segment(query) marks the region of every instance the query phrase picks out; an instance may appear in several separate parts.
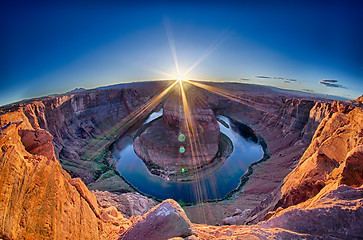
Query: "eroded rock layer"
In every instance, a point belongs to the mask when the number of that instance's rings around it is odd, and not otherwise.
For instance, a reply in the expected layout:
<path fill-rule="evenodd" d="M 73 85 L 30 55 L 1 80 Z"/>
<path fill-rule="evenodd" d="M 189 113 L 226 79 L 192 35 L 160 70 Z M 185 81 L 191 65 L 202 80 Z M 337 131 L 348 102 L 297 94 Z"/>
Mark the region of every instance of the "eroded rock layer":
<path fill-rule="evenodd" d="M 112 208 L 104 209 L 99 207 L 96 198 L 79 178 L 71 178 L 69 174 L 64 171 L 56 159 L 51 141 L 53 138 L 46 130 L 34 129 L 23 115 L 24 122 L 12 122 L 1 128 L 0 136 L 0 238 L 7 239 L 105 239 L 116 236 L 131 224 L 129 220 L 122 217 L 121 213 Z M 22 112 L 14 112 L 13 117 L 22 116 Z"/>
<path fill-rule="evenodd" d="M 141 231 L 135 231 L 142 226 L 152 227 L 153 236 L 180 239 L 274 239 L 360 239 L 363 234 L 362 218 L 363 214 L 362 150 L 363 142 L 363 111 L 356 100 L 349 103 L 322 101 L 281 97 L 283 94 L 256 87 L 254 93 L 244 85 L 243 90 L 232 87 L 242 100 L 238 105 L 217 97 L 206 99 L 214 110 L 247 123 L 261 136 L 265 139 L 271 153 L 271 158 L 250 168 L 252 172 L 246 184 L 227 201 L 216 203 L 207 203 L 185 209 L 186 215 L 174 201 L 167 201 L 141 216 L 126 219 L 114 205 L 99 204 L 94 194 L 89 191 L 81 179 L 71 177 L 61 166 L 57 160 L 62 146 L 59 141 L 72 142 L 73 126 L 69 120 L 80 108 L 67 107 L 73 97 L 67 96 L 51 97 L 14 106 L 3 108 L 0 117 L 0 238 L 7 239 L 115 239 L 136 236 Z M 187 217 L 192 220 L 198 217 L 198 209 L 204 212 L 204 219 L 210 215 L 230 217 L 229 222 L 239 224 L 247 222 L 251 225 L 216 226 L 191 223 Z M 137 208 L 129 206 L 147 203 L 137 214 L 141 214 L 152 205 L 148 200 L 132 200 L 135 195 L 127 197 L 129 213 Z M 112 200 L 121 202 L 120 198 L 111 195 Z M 45 107 L 54 102 L 52 111 Z M 171 213 L 176 213 L 177 217 L 168 218 Z M 73 146 L 75 150 L 80 146 L 77 142 Z M 82 117 L 88 116 L 85 108 Z M 90 123 L 85 131 L 90 133 Z M 74 109 L 66 115 L 67 109 Z M 77 149 L 75 157 L 80 154 Z M 173 227 L 181 226 L 178 230 Z M 30 107 L 32 111 L 26 111 Z M 81 136 L 93 136 L 87 134 Z"/>
<path fill-rule="evenodd" d="M 25 135 L 23 141 L 33 138 L 43 141 L 41 137 L 42 131 L 48 131 L 53 138 L 47 148 L 53 144 L 55 156 L 59 161 L 64 169 L 73 177 L 79 177 L 90 187 L 94 189 L 111 191 L 117 193 L 134 191 L 127 183 L 115 173 L 115 163 L 109 155 L 107 147 L 111 144 L 115 136 L 137 122 L 130 121 L 126 124 L 121 122 L 124 119 L 128 118 L 131 112 L 136 110 L 156 93 L 160 92 L 168 84 L 156 82 L 136 85 L 131 88 L 120 86 L 108 87 L 101 89 L 86 90 L 36 99 L 28 100 L 15 104 L 5 106 L 0 109 L 2 127 L 12 121 L 22 121 L 26 119 L 34 129 L 34 133 L 19 133 Z M 32 146 L 27 146 L 27 150 L 31 151 Z M 144 112 L 145 116 L 149 112 Z"/>
<path fill-rule="evenodd" d="M 247 221 L 254 222 L 265 219 L 267 212 L 272 211 L 278 212 L 291 206 L 310 201 L 316 196 L 320 196 L 342 184 L 346 184 L 355 187 L 360 187 L 363 183 L 361 176 L 363 160 L 362 156 L 363 134 L 363 109 L 338 102 L 333 102 L 330 113 L 320 123 L 314 135 L 310 145 L 303 155 L 297 166 L 284 180 L 281 186 L 272 193 L 261 205 L 251 212 L 251 215 Z M 266 216 L 272 216 L 272 212 Z"/>

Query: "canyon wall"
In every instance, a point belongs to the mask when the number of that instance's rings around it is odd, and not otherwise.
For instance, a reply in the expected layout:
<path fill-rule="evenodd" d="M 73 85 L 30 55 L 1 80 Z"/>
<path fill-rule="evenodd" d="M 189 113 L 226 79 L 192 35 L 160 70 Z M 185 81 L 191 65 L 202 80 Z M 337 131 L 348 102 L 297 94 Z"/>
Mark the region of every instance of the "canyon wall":
<path fill-rule="evenodd" d="M 1 108 L 0 113 L 10 113 L 15 111 L 23 113 L 25 115 L 11 121 L 22 121 L 26 118 L 34 129 L 43 129 L 49 132 L 53 137 L 53 143 L 55 151 L 55 156 L 59 161 L 64 169 L 73 177 L 80 177 L 89 187 L 100 190 L 105 190 L 118 193 L 134 191 L 115 171 L 115 162 L 109 154 L 107 147 L 112 143 L 116 134 L 123 126 L 120 122 L 131 112 L 139 107 L 147 101 L 165 85 L 156 83 L 150 84 L 146 83 L 132 88 L 117 88 L 99 89 L 46 97 L 38 99 L 25 101 L 21 103 L 6 106 Z M 3 115 L 1 119 L 1 126 L 5 126 L 8 122 Z"/>
<path fill-rule="evenodd" d="M 103 209 L 98 206 L 96 198 L 87 188 L 79 178 L 73 178 L 64 170 L 56 159 L 52 142 L 53 136 L 43 129 L 34 129 L 22 111 L 16 111 L 0 117 L 2 121 L 9 121 L 7 125 L 2 125 L 0 133 L 0 222 L 0 238 L 7 239 L 104 239 L 124 231 L 127 226 L 131 225 L 131 221 L 123 217 L 114 207 Z M 20 119 L 22 121 L 13 121 Z"/>
<path fill-rule="evenodd" d="M 266 87 L 234 84 L 225 86 L 226 91 L 235 99 L 225 98 L 212 93 L 205 94 L 207 101 L 217 114 L 225 115 L 248 125 L 266 144 L 269 157 L 265 156 L 264 161 L 251 165 L 247 173 L 241 179 L 242 186 L 226 201 L 222 203 L 211 203 L 207 206 L 191 206 L 185 208 L 186 213 L 192 222 L 214 224 L 244 224 L 248 213 L 254 209 L 274 191 L 279 188 L 285 177 L 295 168 L 306 149 L 309 145 L 314 133 L 322 119 L 329 115 L 333 101 L 325 99 L 316 99 L 309 96 L 295 96 L 288 92 L 280 92 Z M 213 84 L 217 87 L 222 87 L 222 84 Z"/>
<path fill-rule="evenodd" d="M 136 214 L 133 207 L 128 207 L 119 199 L 122 195 L 115 195 L 105 192 L 95 192 L 98 198 L 90 192 L 81 179 L 72 177 L 81 176 L 83 180 L 91 186 L 97 182 L 98 176 L 108 170 L 98 166 L 111 167 L 111 163 L 90 164 L 79 149 L 83 149 L 127 114 L 134 107 L 151 98 L 141 91 L 114 89 L 98 90 L 34 100 L 2 108 L 0 118 L 0 239 L 131 239 L 150 226 L 155 232 L 147 239 L 163 239 L 158 232 L 162 232 L 164 236 L 191 239 L 249 238 L 254 239 L 288 238 L 301 239 L 359 239 L 363 234 L 363 178 L 363 112 L 359 99 L 350 103 L 323 101 L 305 98 L 295 98 L 255 87 L 256 92 L 246 89 L 239 91 L 241 102 L 237 103 L 217 97 L 210 97 L 208 102 L 216 112 L 247 123 L 260 136 L 266 141 L 271 157 L 264 162 L 251 166 L 249 178 L 242 188 L 226 201 L 200 205 L 184 208 L 186 215 L 175 202 L 168 200 L 145 214 L 146 209 L 154 204 L 146 199 L 131 200 L 138 204 L 146 204 Z M 198 223 L 199 211 L 204 211 L 204 218 L 214 214 L 220 220 L 211 219 L 219 224 L 222 216 L 230 217 L 226 223 L 239 224 L 246 223 L 250 225 L 216 226 L 192 223 L 185 216 Z M 177 232 L 174 226 L 183 226 Z M 144 213 L 142 217 L 129 217 Z M 64 171 L 57 158 L 68 172 Z M 92 168 L 96 166 L 96 175 Z M 83 173 L 87 168 L 90 173 Z"/>
<path fill-rule="evenodd" d="M 279 125 L 281 129 L 285 129 L 289 134 L 294 133 L 291 129 L 295 129 L 299 134 L 299 138 L 293 142 L 282 147 L 272 148 L 272 152 L 278 153 L 284 148 L 291 149 L 291 147 L 302 142 L 311 140 L 306 150 L 294 169 L 285 178 L 271 194 L 267 195 L 264 201 L 255 208 L 249 211 L 238 210 L 228 220 L 235 223 L 245 222 L 249 225 L 215 226 L 203 224 L 191 224 L 195 231 L 192 235 L 183 239 L 360 239 L 363 234 L 363 177 L 363 110 L 358 104 L 352 105 L 340 102 L 328 103 L 315 103 L 291 100 L 286 103 L 294 105 L 301 110 L 294 113 L 294 109 L 282 107 L 278 110 L 289 114 L 279 115 L 280 119 L 296 127 L 286 130 L 284 122 Z M 239 197 L 228 200 L 220 205 L 228 205 L 235 200 L 237 206 L 243 208 L 246 203 Z M 218 203 L 207 206 L 205 205 L 198 207 L 207 212 L 211 209 L 218 211 Z M 258 187 L 257 182 L 261 184 L 266 182 L 255 177 L 246 183 Z M 251 189 L 244 187 L 241 194 L 252 196 Z M 276 172 L 271 168 L 269 173 L 263 176 L 267 179 Z M 301 112 L 303 121 L 288 116 L 299 116 L 297 112 Z M 273 124 L 279 124 L 270 116 L 267 121 Z M 277 166 L 277 160 L 272 157 L 273 163 L 267 163 Z M 260 174 L 261 166 L 254 171 Z M 139 227 L 135 223 L 130 229 Z M 275 135 L 275 139 L 279 140 L 280 135 Z M 317 127 L 317 131 L 310 132 Z M 291 141 L 288 137 L 286 141 Z"/>
<path fill-rule="evenodd" d="M 290 207 L 308 202 L 315 198 L 315 201 L 328 192 L 336 189 L 343 184 L 353 187 L 360 187 L 363 183 L 362 179 L 363 173 L 363 113 L 362 108 L 352 106 L 344 103 L 334 102 L 331 106 L 329 114 L 321 121 L 315 133 L 309 146 L 304 153 L 297 166 L 284 180 L 281 186 L 277 189 L 259 206 L 251 212 L 247 222 L 258 222 L 284 211 L 283 210 Z"/>

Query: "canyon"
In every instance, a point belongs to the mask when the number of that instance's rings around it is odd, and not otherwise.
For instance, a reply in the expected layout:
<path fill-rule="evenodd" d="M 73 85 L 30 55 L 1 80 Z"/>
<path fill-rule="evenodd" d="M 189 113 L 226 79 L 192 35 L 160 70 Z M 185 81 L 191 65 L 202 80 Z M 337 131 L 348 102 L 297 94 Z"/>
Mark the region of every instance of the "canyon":
<path fill-rule="evenodd" d="M 85 90 L 24 101 L 1 107 L 0 112 L 1 133 L 0 138 L 0 238 L 7 239 L 142 239 L 200 239 L 360 239 L 363 235 L 363 119 L 362 98 L 345 102 L 326 99 L 309 94 L 248 84 L 228 83 L 203 83 L 214 89 L 222 89 L 230 98 L 200 89 L 200 93 L 215 115 L 224 115 L 237 122 L 244 123 L 266 149 L 265 156 L 258 162 L 251 165 L 245 175 L 241 176 L 241 185 L 222 200 L 200 203 L 182 207 L 173 200 L 160 201 L 141 194 L 118 173 L 111 152 L 115 139 L 122 135 L 130 134 L 133 127 L 141 124 L 153 110 L 169 104 L 162 98 L 149 111 L 139 111 L 145 103 L 153 101 L 159 92 L 169 86 L 170 82 L 144 82 L 125 86 L 119 85 L 97 89 Z"/>

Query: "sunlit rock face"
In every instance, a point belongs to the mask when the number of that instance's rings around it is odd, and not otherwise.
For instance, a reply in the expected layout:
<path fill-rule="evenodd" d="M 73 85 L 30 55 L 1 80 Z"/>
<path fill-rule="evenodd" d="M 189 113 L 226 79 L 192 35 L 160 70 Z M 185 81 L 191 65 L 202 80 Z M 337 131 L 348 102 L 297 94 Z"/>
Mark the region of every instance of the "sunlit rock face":
<path fill-rule="evenodd" d="M 363 173 L 362 163 L 363 149 L 363 109 L 359 107 L 355 107 L 349 104 L 340 102 L 335 102 L 331 105 L 330 112 L 320 123 L 313 137 L 309 146 L 304 153 L 297 166 L 284 180 L 283 184 L 268 198 L 252 211 L 250 216 L 247 221 L 255 222 L 269 218 L 275 214 L 279 214 L 284 209 L 297 206 L 303 208 L 307 208 L 309 204 L 322 197 L 322 195 L 334 189 L 343 184 L 353 187 L 361 187 L 363 184 L 362 172 Z"/>
<path fill-rule="evenodd" d="M 161 168 L 170 172 L 177 171 L 185 172 L 189 169 L 196 169 L 212 162 L 216 156 L 218 151 L 220 134 L 219 126 L 212 110 L 206 103 L 188 93 L 187 98 L 188 102 L 183 105 L 182 99 L 179 94 L 174 92 L 164 104 L 163 113 L 162 118 L 155 120 L 143 131 L 139 135 L 134 141 L 134 148 L 137 155 L 148 165 L 156 169 Z"/>
<path fill-rule="evenodd" d="M 69 174 L 64 171 L 54 155 L 54 149 L 51 143 L 53 136 L 46 130 L 33 128 L 23 112 L 17 111 L 0 116 L 0 227 L 0 239 L 54 239 L 58 240 L 69 239 L 116 239 L 132 222 L 124 217 L 114 207 L 102 208 L 98 205 L 96 198 L 88 189 L 80 178 L 71 178 Z"/>

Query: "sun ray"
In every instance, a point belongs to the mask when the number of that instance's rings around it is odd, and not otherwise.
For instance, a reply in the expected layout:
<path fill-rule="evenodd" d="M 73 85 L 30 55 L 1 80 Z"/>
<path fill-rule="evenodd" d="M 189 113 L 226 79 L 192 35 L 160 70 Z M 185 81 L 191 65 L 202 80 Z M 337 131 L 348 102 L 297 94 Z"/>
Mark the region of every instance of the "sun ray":
<path fill-rule="evenodd" d="M 163 75 L 174 80 L 176 79 L 176 76 L 172 74 L 162 71 L 158 69 L 151 69 L 151 71 L 152 71 L 159 74 Z"/>
<path fill-rule="evenodd" d="M 175 65 L 178 76 L 180 76 L 180 70 L 177 56 L 175 44 L 172 32 L 171 26 L 168 20 L 166 19 L 165 18 L 164 24 L 168 40 L 168 41 L 171 51 Z"/>
<path fill-rule="evenodd" d="M 225 33 L 220 39 L 218 39 L 205 51 L 191 67 L 184 72 L 184 75 L 187 75 L 193 70 L 202 62 L 216 50 L 227 37 Z"/>
<path fill-rule="evenodd" d="M 192 164 L 195 166 L 197 165 L 196 152 L 197 150 L 195 146 L 196 142 L 195 131 L 195 127 L 193 121 L 190 116 L 192 116 L 190 111 L 189 106 L 183 87 L 182 83 L 180 82 L 181 87 L 181 91 L 184 114 L 185 122 L 185 128 L 188 133 L 188 139 L 189 141 L 192 160 Z M 195 171 L 196 178 L 197 180 L 195 185 L 197 198 L 196 200 L 199 201 L 202 199 L 202 189 L 200 184 L 198 180 L 199 180 L 199 176 L 198 171 Z"/>
<path fill-rule="evenodd" d="M 192 164 L 196 167 L 194 172 L 196 181 L 194 187 L 195 187 L 196 201 L 201 202 L 207 199 L 208 194 L 205 192 L 207 188 L 205 185 L 207 183 L 204 181 L 200 181 L 201 177 L 199 176 L 199 172 L 198 167 L 200 163 L 205 164 L 206 160 L 204 153 L 204 148 L 203 141 L 198 133 L 195 120 L 190 106 L 192 104 L 188 99 L 185 92 L 183 81 L 179 81 L 180 93 L 182 100 L 183 111 L 184 119 L 185 130 L 188 132 L 187 137 L 188 135 L 188 140 L 190 144 L 190 148 L 192 159 Z"/>
<path fill-rule="evenodd" d="M 153 97 L 148 101 L 138 108 L 133 111 L 125 117 L 117 124 L 105 134 L 95 143 L 85 149 L 85 151 L 92 152 L 94 153 L 89 156 L 89 160 L 90 160 L 96 157 L 106 149 L 118 138 L 123 134 L 131 127 L 136 124 L 143 119 L 155 109 L 159 105 L 162 100 L 167 94 L 177 83 L 175 80 L 171 85 L 158 94 Z"/>
<path fill-rule="evenodd" d="M 295 130 L 302 131 L 299 129 L 297 129 L 278 118 L 280 117 L 272 111 L 268 111 L 268 109 L 262 108 L 255 104 L 257 103 L 252 101 L 234 93 L 225 89 L 215 87 L 197 82 L 197 80 L 184 80 L 187 82 L 193 85 L 203 89 L 221 96 L 230 99 L 230 100 L 247 106 L 253 108 L 262 112 L 273 116 L 277 118 L 275 119 L 271 119 L 271 121 L 275 121 L 277 123 L 282 124 L 287 127 Z"/>

